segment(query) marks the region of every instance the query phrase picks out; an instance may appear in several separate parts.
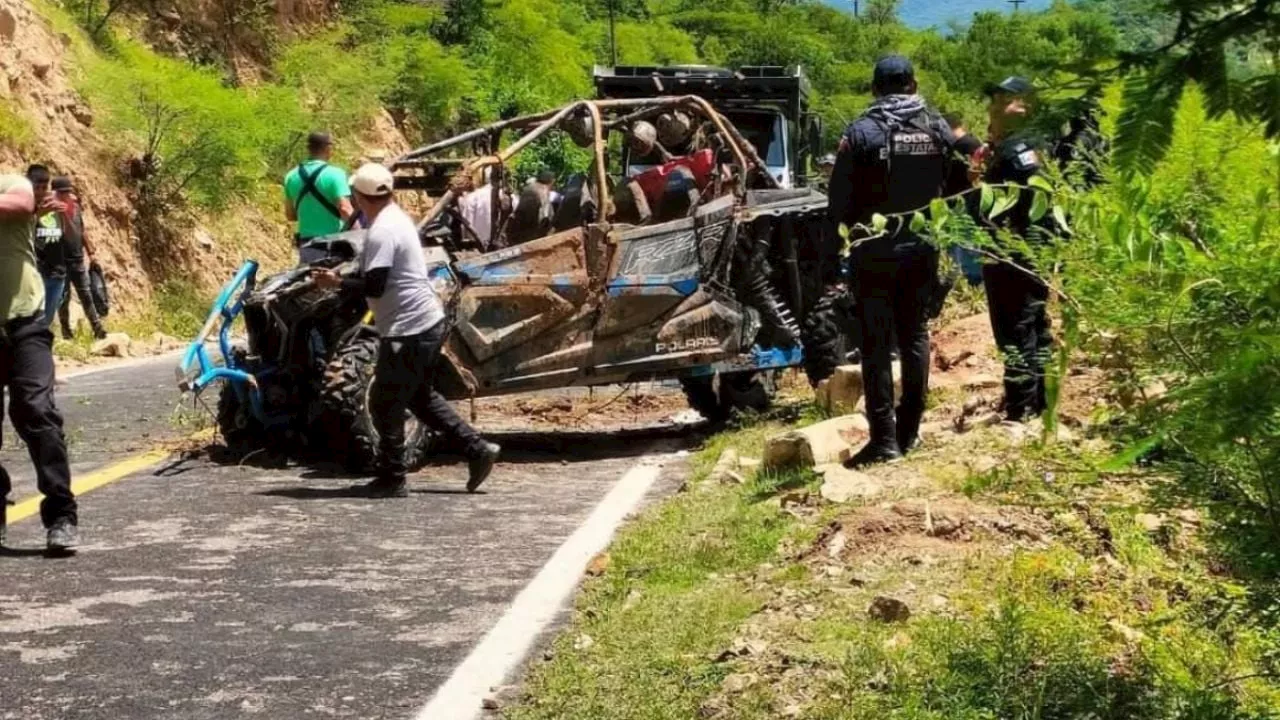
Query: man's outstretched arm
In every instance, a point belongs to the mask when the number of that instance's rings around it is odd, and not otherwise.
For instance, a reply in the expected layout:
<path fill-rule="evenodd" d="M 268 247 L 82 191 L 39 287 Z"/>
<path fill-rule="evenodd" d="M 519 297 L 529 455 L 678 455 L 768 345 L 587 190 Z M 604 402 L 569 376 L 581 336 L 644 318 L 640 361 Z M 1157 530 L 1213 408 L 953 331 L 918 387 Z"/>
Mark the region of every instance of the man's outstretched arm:
<path fill-rule="evenodd" d="M 0 194 L 0 218 L 9 219 L 19 219 L 29 217 L 35 213 L 35 202 L 33 190 L 29 183 L 24 182 L 12 187 Z"/>

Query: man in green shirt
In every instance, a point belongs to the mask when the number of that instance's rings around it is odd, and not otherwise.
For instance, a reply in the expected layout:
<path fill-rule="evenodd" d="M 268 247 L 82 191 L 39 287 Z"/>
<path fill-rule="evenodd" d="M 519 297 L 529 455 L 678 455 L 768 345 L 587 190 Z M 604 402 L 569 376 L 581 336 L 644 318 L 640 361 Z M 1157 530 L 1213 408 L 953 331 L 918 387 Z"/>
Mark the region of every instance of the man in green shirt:
<path fill-rule="evenodd" d="M 32 184 L 26 177 L 0 174 L 0 323 L 0 405 L 7 389 L 10 418 L 15 429 L 26 444 L 36 471 L 38 489 L 44 496 L 40 510 L 47 533 L 47 547 L 52 552 L 66 552 L 78 544 L 76 501 L 71 489 L 71 480 L 62 417 L 53 399 L 54 367 L 52 355 L 52 334 L 43 318 L 45 300 L 44 284 L 35 262 L 34 228 L 37 211 L 55 211 L 56 201 L 50 194 L 38 209 Z M 4 545 L 10 476 L 0 465 L 0 546 Z"/>
<path fill-rule="evenodd" d="M 328 163 L 332 155 L 332 139 L 327 133 L 313 132 L 308 137 L 309 159 L 288 173 L 284 179 L 286 217 L 291 222 L 296 222 L 295 244 L 299 247 L 311 239 L 340 232 L 353 212 L 346 172 Z M 301 260 L 307 263 L 317 258 L 312 253 L 300 251 Z"/>

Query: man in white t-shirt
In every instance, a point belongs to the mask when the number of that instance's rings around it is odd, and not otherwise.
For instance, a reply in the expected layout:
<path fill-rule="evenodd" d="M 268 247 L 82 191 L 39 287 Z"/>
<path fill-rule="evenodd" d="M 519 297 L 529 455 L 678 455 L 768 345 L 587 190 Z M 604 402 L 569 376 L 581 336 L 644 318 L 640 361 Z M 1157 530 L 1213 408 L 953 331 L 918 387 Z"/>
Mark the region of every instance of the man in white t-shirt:
<path fill-rule="evenodd" d="M 488 184 L 464 194 L 458 202 L 459 213 L 474 233 L 482 249 L 486 250 L 490 247 L 492 222 L 492 187 Z"/>
<path fill-rule="evenodd" d="M 415 222 L 393 201 L 393 175 L 381 164 L 365 164 L 350 179 L 356 203 L 368 223 L 368 233 L 357 277 L 343 277 L 328 268 L 312 270 L 317 285 L 359 292 L 365 296 L 374 315 L 376 327 L 382 337 L 370 397 L 370 408 L 380 439 L 379 475 L 366 487 L 372 497 L 407 497 L 404 429 L 406 408 L 434 430 L 456 440 L 469 459 L 468 491 L 475 491 L 491 472 L 501 448 L 482 439 L 433 387 L 434 375 L 449 328 L 441 302 L 431 286 Z"/>

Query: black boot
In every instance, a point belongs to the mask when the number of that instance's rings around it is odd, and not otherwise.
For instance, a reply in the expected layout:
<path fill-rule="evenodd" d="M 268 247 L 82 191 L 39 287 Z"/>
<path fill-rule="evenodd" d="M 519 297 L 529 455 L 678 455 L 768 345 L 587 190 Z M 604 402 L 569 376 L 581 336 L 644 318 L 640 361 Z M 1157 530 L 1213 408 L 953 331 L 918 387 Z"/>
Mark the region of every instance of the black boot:
<path fill-rule="evenodd" d="M 481 440 L 469 454 L 469 478 L 466 486 L 467 492 L 475 492 L 490 474 L 502 449 L 496 444 Z"/>
<path fill-rule="evenodd" d="M 384 476 L 376 479 L 360 487 L 367 496 L 374 499 L 401 498 L 408 497 L 409 493 L 406 479 L 402 477 Z"/>
<path fill-rule="evenodd" d="M 904 455 L 918 448 L 920 444 L 919 435 L 919 430 L 921 418 L 919 414 L 904 412 L 900 407 L 897 412 L 896 431 L 896 437 L 899 450 Z"/>
<path fill-rule="evenodd" d="M 885 441 L 872 440 L 850 459 L 843 462 L 846 468 L 855 469 L 877 464 L 888 463 L 900 460 L 903 456 L 895 440 L 890 439 Z"/>

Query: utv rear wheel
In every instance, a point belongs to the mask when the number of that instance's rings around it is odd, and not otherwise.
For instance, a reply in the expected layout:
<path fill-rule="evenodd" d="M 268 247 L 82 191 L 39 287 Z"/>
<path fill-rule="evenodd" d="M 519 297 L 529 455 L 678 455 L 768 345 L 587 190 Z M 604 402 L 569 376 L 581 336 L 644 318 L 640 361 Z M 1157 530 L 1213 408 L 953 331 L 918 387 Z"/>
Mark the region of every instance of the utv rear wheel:
<path fill-rule="evenodd" d="M 814 386 L 833 375 L 836 368 L 849 362 L 857 348 L 856 338 L 849 336 L 856 322 L 852 298 L 844 287 L 834 287 L 823 294 L 806 317 L 803 328 L 804 368 L 810 382 Z"/>
<path fill-rule="evenodd" d="M 379 435 L 374 426 L 369 403 L 379 344 L 378 337 L 357 337 L 336 349 L 326 370 L 322 396 L 325 409 L 329 443 L 333 457 L 354 472 L 375 469 L 378 459 Z M 406 466 L 412 470 L 424 465 L 429 437 L 428 429 L 410 414 L 407 419 L 405 429 Z"/>
<path fill-rule="evenodd" d="M 713 424 L 718 424 L 724 422 L 728 415 L 722 408 L 716 388 L 714 376 L 701 376 L 695 377 L 682 378 L 680 382 L 690 408 L 696 411 Z"/>
<path fill-rule="evenodd" d="M 772 372 L 760 372 L 746 371 L 709 376 L 682 378 L 681 383 L 690 407 L 714 424 L 720 424 L 728 420 L 734 412 L 752 411 L 757 412 L 767 411 L 771 405 L 775 388 Z"/>
<path fill-rule="evenodd" d="M 721 375 L 720 380 L 721 403 L 729 408 L 730 412 L 748 410 L 759 413 L 765 412 L 771 407 L 776 388 L 775 371 L 764 371 L 762 372 L 744 372 Z"/>

